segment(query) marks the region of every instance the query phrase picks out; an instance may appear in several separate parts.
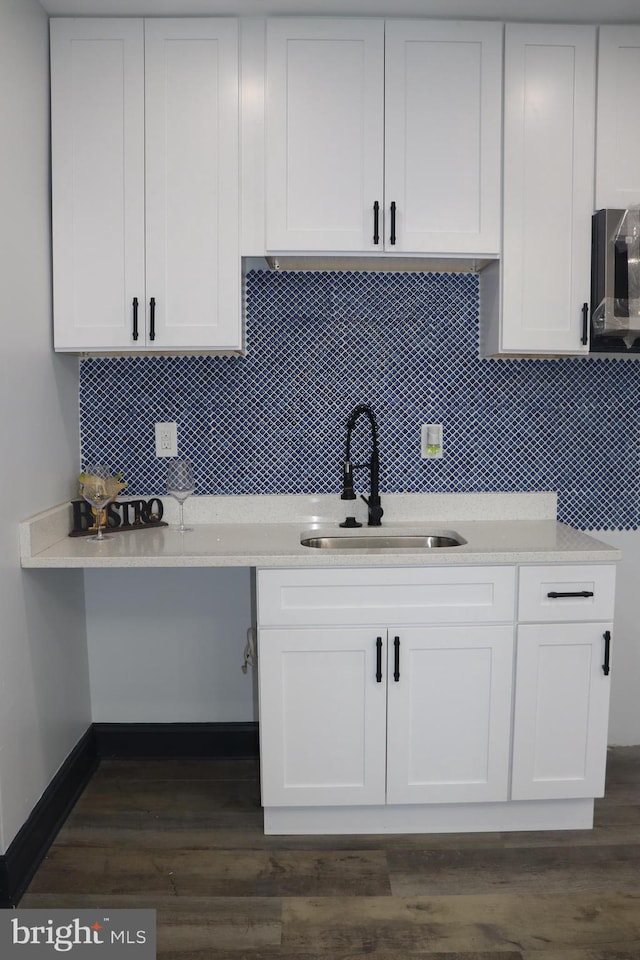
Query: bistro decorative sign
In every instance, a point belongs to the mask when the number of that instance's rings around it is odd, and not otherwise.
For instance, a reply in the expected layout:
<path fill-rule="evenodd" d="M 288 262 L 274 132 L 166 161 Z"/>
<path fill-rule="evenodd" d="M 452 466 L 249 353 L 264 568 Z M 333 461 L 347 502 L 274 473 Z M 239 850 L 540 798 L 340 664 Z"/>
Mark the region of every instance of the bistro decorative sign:
<path fill-rule="evenodd" d="M 152 498 L 148 500 L 138 499 L 112 501 L 101 511 L 102 515 L 101 522 L 102 526 L 111 533 L 133 531 L 168 525 L 162 520 L 163 512 L 163 504 L 159 498 Z M 96 529 L 96 510 L 85 499 L 71 500 L 73 515 L 73 527 L 68 536 L 77 537 L 95 533 Z"/>

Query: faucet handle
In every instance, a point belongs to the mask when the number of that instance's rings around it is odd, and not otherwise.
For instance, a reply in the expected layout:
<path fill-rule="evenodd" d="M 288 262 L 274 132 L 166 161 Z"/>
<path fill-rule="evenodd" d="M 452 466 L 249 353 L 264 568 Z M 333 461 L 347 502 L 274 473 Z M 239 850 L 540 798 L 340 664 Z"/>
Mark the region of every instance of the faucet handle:
<path fill-rule="evenodd" d="M 370 526 L 380 526 L 382 517 L 384 512 L 380 502 L 379 496 L 374 497 L 372 503 L 372 497 L 368 498 L 361 494 L 361 499 L 367 504 L 369 517 L 368 524 Z"/>

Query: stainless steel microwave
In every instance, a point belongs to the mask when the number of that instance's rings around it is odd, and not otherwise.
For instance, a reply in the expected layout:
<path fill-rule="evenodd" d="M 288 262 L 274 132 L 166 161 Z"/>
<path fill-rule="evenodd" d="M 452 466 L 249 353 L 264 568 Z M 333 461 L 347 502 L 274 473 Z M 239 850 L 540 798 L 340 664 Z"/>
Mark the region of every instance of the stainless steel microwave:
<path fill-rule="evenodd" d="M 593 214 L 592 225 L 591 327 L 591 351 L 597 353 L 640 353 L 640 206 L 627 209 L 602 209 Z"/>

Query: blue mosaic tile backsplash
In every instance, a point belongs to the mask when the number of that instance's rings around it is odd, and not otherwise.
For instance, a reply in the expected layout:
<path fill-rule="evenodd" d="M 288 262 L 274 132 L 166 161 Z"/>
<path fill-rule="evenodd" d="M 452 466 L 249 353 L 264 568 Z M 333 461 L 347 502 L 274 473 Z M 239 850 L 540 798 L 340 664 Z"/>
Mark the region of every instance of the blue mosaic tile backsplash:
<path fill-rule="evenodd" d="M 640 522 L 640 466 L 638 457 L 640 364 L 617 359 L 487 360 L 478 359 L 479 282 L 476 274 L 298 273 L 252 271 L 247 278 L 247 357 L 95 357 L 81 361 L 80 414 L 83 461 L 100 460 L 125 473 L 130 496 L 164 493 L 166 460 L 154 457 L 154 423 L 177 421 L 179 454 L 194 461 L 198 494 L 339 493 L 347 416 L 358 402 L 373 405 L 379 426 L 382 492 L 558 491 L 560 520 L 583 529 L 636 529 Z M 420 426 L 429 421 L 444 424 L 444 457 L 440 460 L 420 459 Z M 354 459 L 365 458 L 368 439 L 354 432 Z"/>

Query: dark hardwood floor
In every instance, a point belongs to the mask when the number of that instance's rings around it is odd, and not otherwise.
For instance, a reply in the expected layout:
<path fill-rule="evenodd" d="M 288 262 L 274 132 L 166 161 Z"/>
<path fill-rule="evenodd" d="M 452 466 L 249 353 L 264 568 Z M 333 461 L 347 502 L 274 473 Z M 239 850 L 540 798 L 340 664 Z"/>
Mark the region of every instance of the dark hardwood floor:
<path fill-rule="evenodd" d="M 63 827 L 19 905 L 23 907 L 152 907 L 157 910 L 158 956 L 164 960 L 346 960 L 371 957 L 386 960 L 640 960 L 640 747 L 610 749 L 605 799 L 597 801 L 595 828 L 591 831 L 398 836 L 263 837 L 257 767 L 252 761 L 104 761 Z"/>

